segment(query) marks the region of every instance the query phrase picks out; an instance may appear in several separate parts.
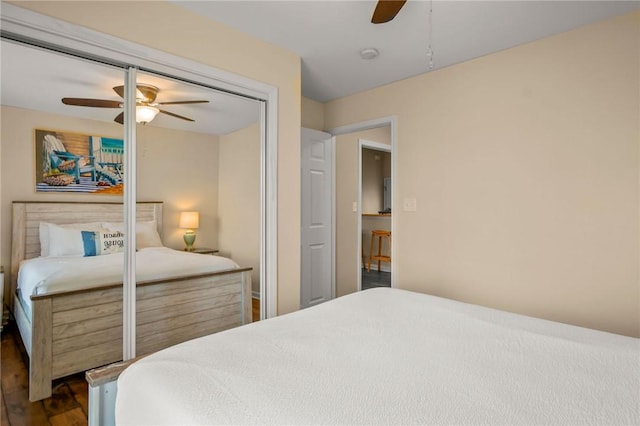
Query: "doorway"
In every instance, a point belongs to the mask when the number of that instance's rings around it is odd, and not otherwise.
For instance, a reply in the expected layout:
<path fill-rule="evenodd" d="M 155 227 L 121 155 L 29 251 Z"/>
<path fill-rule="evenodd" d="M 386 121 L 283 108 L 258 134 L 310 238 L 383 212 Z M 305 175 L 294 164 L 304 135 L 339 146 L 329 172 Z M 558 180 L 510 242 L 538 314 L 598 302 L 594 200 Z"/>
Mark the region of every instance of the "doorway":
<path fill-rule="evenodd" d="M 361 212 L 358 216 L 362 255 L 362 264 L 360 276 L 360 289 L 364 290 L 379 287 L 391 287 L 391 224 L 392 212 L 391 208 L 392 190 L 391 167 L 391 146 L 389 145 L 364 139 L 359 139 L 358 144 L 358 175 L 359 179 L 358 192 L 359 203 Z"/>
<path fill-rule="evenodd" d="M 360 181 L 359 158 L 360 152 L 359 139 L 374 141 L 384 145 L 391 153 L 390 193 L 388 194 L 391 208 L 396 204 L 395 178 L 396 122 L 396 117 L 391 116 L 329 129 L 329 133 L 336 137 L 335 150 L 335 178 L 337 182 L 335 192 L 336 237 L 335 277 L 335 295 L 338 297 L 362 290 L 363 249 L 362 234 L 362 203 L 360 191 Z M 390 286 L 395 287 L 395 270 L 394 263 L 390 263 Z M 392 235 L 395 228 L 395 222 L 393 214 L 386 219 L 390 224 Z M 393 243 L 390 254 L 393 260 L 396 247 Z M 370 247 L 365 246 L 364 251 L 368 254 Z"/>

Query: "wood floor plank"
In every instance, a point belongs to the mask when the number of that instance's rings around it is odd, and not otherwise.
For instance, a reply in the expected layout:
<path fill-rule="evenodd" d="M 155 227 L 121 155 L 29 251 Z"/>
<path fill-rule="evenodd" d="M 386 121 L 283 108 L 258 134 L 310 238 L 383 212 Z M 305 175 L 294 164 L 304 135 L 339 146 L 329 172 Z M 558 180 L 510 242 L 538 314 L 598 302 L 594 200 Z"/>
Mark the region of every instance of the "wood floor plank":
<path fill-rule="evenodd" d="M 0 395 L 2 410 L 1 426 L 8 426 L 87 425 L 88 399 L 88 386 L 82 373 L 56 380 L 53 384 L 54 388 L 52 397 L 44 400 L 32 403 L 28 399 L 28 359 L 15 324 L 11 323 L 1 332 L 1 375 L 0 379 L 1 389 Z"/>
<path fill-rule="evenodd" d="M 50 424 L 53 426 L 86 426 L 88 423 L 87 419 L 84 413 L 81 408 L 75 408 L 75 409 L 68 411 L 50 418 Z"/>
<path fill-rule="evenodd" d="M 74 398 L 71 390 L 67 383 L 61 380 L 59 383 L 54 384 L 51 397 L 43 400 L 43 406 L 48 417 L 52 417 L 77 408 L 79 405 Z"/>
<path fill-rule="evenodd" d="M 74 398 L 83 410 L 86 416 L 88 412 L 88 384 L 85 378 L 84 372 L 70 377 L 67 382 L 73 394 Z"/>
<path fill-rule="evenodd" d="M 2 372 L 1 381 L 3 393 L 8 393 L 20 390 L 28 390 L 28 370 L 24 363 L 19 348 L 12 332 L 7 331 L 3 331 L 1 342 L 1 350 Z"/>
<path fill-rule="evenodd" d="M 6 405 L 4 397 L 4 393 L 0 386 L 0 400 L 1 408 L 0 425 L 9 425 L 9 423 Z"/>
<path fill-rule="evenodd" d="M 7 326 L 3 329 L 1 341 L 1 356 L 2 366 L 0 382 L 2 386 L 3 405 L 6 409 L 7 420 L 9 425 L 46 425 L 50 424 L 41 402 L 31 403 L 28 398 L 28 370 L 24 361 L 23 354 L 24 350 L 16 327 Z"/>
<path fill-rule="evenodd" d="M 255 322 L 260 320 L 260 300 L 255 298 L 252 298 L 252 321 Z"/>
<path fill-rule="evenodd" d="M 28 390 L 20 389 L 15 391 L 4 394 L 7 407 L 7 413 L 10 425 L 18 426 L 19 425 L 51 425 L 41 402 L 40 401 L 32 403 L 28 398 Z"/>

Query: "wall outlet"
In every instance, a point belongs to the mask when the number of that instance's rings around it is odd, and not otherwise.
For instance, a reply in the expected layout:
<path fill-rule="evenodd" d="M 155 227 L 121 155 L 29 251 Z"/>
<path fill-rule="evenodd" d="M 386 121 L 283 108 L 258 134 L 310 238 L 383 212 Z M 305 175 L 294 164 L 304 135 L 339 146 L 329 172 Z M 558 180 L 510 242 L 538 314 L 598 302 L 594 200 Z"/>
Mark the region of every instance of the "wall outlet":
<path fill-rule="evenodd" d="M 416 211 L 417 209 L 417 203 L 416 198 L 405 198 L 403 201 L 403 210 L 406 211 Z"/>
<path fill-rule="evenodd" d="M 357 212 L 358 210 L 358 206 L 357 202 L 354 201 L 352 205 L 352 210 L 353 212 Z"/>

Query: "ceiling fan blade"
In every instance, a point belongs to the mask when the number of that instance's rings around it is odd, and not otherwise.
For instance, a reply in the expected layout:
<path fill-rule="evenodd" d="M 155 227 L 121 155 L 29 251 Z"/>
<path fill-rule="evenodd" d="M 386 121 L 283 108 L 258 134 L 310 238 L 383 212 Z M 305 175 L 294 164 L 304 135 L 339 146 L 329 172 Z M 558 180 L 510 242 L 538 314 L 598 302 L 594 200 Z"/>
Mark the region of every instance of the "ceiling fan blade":
<path fill-rule="evenodd" d="M 207 100 L 189 100 L 187 101 L 174 101 L 160 102 L 156 104 L 161 105 L 166 105 L 185 104 L 194 104 L 209 103 L 209 101 Z"/>
<path fill-rule="evenodd" d="M 123 85 L 119 86 L 113 87 L 113 90 L 122 98 L 124 98 L 124 86 Z"/>
<path fill-rule="evenodd" d="M 395 17 L 404 5 L 406 2 L 406 0 L 379 0 L 373 14 L 371 22 L 375 24 L 385 23 L 390 21 L 395 18 Z"/>
<path fill-rule="evenodd" d="M 157 87 L 150 85 L 140 83 L 136 85 L 137 91 L 136 97 L 138 98 L 143 97 L 145 102 L 151 103 L 155 101 L 157 94 L 159 90 Z M 124 98 L 124 85 L 113 87 L 113 89 L 120 97 Z"/>
<path fill-rule="evenodd" d="M 114 119 L 114 121 L 120 124 L 124 124 L 124 112 L 119 113 Z"/>
<path fill-rule="evenodd" d="M 62 98 L 62 103 L 67 105 L 78 106 L 94 107 L 103 108 L 118 108 L 122 107 L 122 103 L 120 101 L 106 100 L 95 99 L 83 98 Z"/>
<path fill-rule="evenodd" d="M 186 117 L 176 114 L 163 110 L 160 109 L 159 112 L 162 113 L 178 118 L 189 121 L 193 122 L 196 121 L 190 118 Z"/>

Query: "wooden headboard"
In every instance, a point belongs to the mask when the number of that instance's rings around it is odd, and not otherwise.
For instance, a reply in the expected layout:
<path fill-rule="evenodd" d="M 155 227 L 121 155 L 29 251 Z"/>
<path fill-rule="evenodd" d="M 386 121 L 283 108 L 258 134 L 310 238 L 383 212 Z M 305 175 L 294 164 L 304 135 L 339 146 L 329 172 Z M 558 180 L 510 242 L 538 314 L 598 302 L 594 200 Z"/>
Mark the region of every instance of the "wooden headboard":
<path fill-rule="evenodd" d="M 39 223 L 44 222 L 59 224 L 99 222 L 124 222 L 124 211 L 123 204 L 119 202 L 30 202 L 14 201 L 12 207 L 11 290 L 10 305 L 13 309 L 13 298 L 17 284 L 18 269 L 21 261 L 40 256 Z M 158 232 L 162 238 L 163 225 L 163 202 L 138 202 L 136 210 L 137 221 L 150 221 L 156 219 L 158 226 Z"/>

